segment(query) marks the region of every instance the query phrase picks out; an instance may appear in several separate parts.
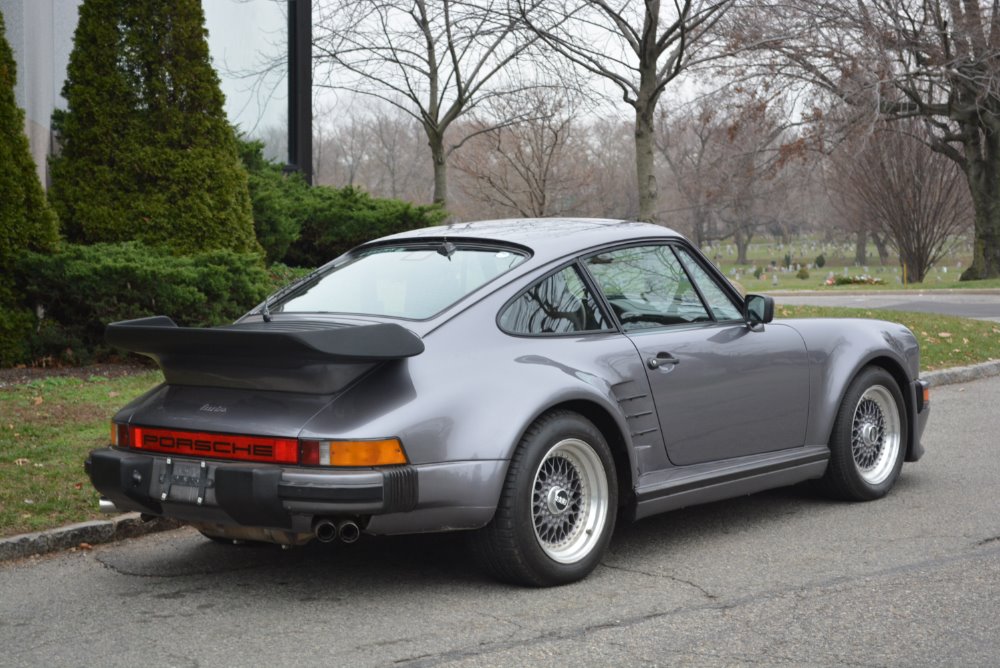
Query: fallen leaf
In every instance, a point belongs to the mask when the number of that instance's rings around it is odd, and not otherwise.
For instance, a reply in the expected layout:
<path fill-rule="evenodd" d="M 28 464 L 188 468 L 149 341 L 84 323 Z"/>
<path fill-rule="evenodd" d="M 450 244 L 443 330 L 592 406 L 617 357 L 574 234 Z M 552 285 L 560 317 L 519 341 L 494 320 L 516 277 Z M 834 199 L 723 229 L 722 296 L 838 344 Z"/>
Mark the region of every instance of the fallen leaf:
<path fill-rule="evenodd" d="M 952 334 L 948 332 L 940 332 L 939 331 L 938 336 L 942 338 L 949 338 L 953 335 Z"/>
<path fill-rule="evenodd" d="M 84 542 L 79 544 L 79 549 L 87 551 L 88 550 L 92 550 L 93 548 L 91 544 Z"/>
<path fill-rule="evenodd" d="M 30 460 L 26 458 L 19 458 L 14 460 L 15 465 L 20 466 L 24 466 L 30 463 Z"/>
<path fill-rule="evenodd" d="M 74 489 L 78 490 L 82 489 L 82 483 L 78 482 L 73 485 Z"/>
<path fill-rule="evenodd" d="M 968 338 L 964 338 L 963 336 L 963 342 L 966 346 L 967 345 L 971 342 L 970 341 Z"/>
<path fill-rule="evenodd" d="M 33 402 L 35 406 L 41 405 L 44 401 L 43 397 L 39 396 L 34 398 Z"/>
<path fill-rule="evenodd" d="M 111 398 L 113 398 L 118 397 L 120 393 L 116 391 L 111 391 L 113 392 L 109 392 L 108 396 Z"/>
<path fill-rule="evenodd" d="M 34 505 L 34 500 L 30 499 L 24 499 L 23 502 L 27 505 Z"/>
<path fill-rule="evenodd" d="M 43 468 L 44 466 L 44 464 L 38 463 L 34 463 L 33 466 L 35 468 Z"/>

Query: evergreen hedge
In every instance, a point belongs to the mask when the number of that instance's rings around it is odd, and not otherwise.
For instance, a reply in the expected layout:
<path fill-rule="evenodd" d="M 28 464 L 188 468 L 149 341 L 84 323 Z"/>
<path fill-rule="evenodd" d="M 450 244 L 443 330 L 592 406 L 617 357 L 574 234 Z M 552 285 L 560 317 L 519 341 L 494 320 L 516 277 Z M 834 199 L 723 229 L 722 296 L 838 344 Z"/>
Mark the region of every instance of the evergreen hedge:
<path fill-rule="evenodd" d="M 31 156 L 28 141 L 24 131 L 24 113 L 16 104 L 14 89 L 16 81 L 16 66 L 10 46 L 6 39 L 4 18 L 0 12 L 0 366 L 5 366 L 22 361 L 27 351 L 26 342 L 32 328 L 34 317 L 30 310 L 23 307 L 13 289 L 11 266 L 15 258 L 25 249 L 44 250 L 51 247 L 57 240 L 57 223 L 55 215 L 47 203 L 36 173 L 36 166 Z"/>
<path fill-rule="evenodd" d="M 317 186 L 310 189 L 308 205 L 301 226 L 299 238 L 290 246 L 284 261 L 291 266 L 319 266 L 362 242 L 378 237 L 442 223 L 448 214 L 438 205 L 415 205 L 400 200 L 375 198 L 355 187 L 336 188 Z"/>
<path fill-rule="evenodd" d="M 68 103 L 67 111 L 55 113 L 53 121 L 63 147 L 59 156 L 52 160 L 52 188 L 49 192 L 69 241 L 87 243 L 138 240 L 151 245 L 168 245 L 180 254 L 222 248 L 244 253 L 256 249 L 246 173 L 240 162 L 234 133 L 226 118 L 218 77 L 210 63 L 201 1 L 139 2 L 132 0 L 85 0 L 81 6 L 63 93 Z"/>
<path fill-rule="evenodd" d="M 306 216 L 311 198 L 310 187 L 298 173 L 285 173 L 283 166 L 263 156 L 263 142 L 240 140 L 239 145 L 241 158 L 249 176 L 249 190 L 252 204 L 254 227 L 258 242 L 264 250 L 268 264 L 282 260 L 293 242 L 299 238 L 302 219 Z"/>
<path fill-rule="evenodd" d="M 177 257 L 162 247 L 151 247 L 138 242 L 66 245 L 53 254 L 25 253 L 15 262 L 14 271 L 18 285 L 28 302 L 44 315 L 30 343 L 30 353 L 35 357 L 53 356 L 68 362 L 85 362 L 108 351 L 104 341 L 104 329 L 108 322 L 164 314 L 184 326 L 211 326 L 231 322 L 260 302 L 273 287 L 258 253 L 236 253 L 223 249 Z"/>

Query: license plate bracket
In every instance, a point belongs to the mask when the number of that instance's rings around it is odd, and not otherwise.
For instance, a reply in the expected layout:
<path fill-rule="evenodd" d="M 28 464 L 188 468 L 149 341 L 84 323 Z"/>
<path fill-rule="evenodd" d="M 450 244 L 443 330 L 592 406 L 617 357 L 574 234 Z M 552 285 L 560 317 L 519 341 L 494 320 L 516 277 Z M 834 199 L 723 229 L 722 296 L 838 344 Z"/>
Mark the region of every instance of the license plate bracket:
<path fill-rule="evenodd" d="M 162 486 L 161 501 L 174 501 L 201 505 L 205 502 L 207 490 L 214 486 L 214 481 L 210 476 L 210 469 L 206 461 L 177 460 L 173 458 L 167 458 L 164 473 L 159 477 Z"/>

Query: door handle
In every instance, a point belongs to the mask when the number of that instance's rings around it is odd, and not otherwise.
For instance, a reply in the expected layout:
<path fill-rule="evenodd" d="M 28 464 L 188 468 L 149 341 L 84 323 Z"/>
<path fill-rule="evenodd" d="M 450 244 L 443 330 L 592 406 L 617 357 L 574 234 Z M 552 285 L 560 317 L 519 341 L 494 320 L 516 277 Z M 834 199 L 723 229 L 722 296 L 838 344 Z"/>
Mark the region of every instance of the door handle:
<path fill-rule="evenodd" d="M 647 366 L 651 369 L 656 369 L 662 366 L 674 366 L 680 363 L 680 360 L 667 352 L 660 352 L 654 357 L 650 357 L 647 361 Z"/>

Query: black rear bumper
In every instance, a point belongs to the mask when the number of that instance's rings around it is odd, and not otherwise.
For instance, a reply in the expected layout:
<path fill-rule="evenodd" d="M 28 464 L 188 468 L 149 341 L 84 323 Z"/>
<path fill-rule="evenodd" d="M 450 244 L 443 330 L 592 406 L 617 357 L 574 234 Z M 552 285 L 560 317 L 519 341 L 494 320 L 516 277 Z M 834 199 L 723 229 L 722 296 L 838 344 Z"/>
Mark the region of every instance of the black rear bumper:
<path fill-rule="evenodd" d="M 84 466 L 95 488 L 118 508 L 193 522 L 206 522 L 281 529 L 301 532 L 311 531 L 315 517 L 357 517 L 408 511 L 416 508 L 418 489 L 416 469 L 408 465 L 378 469 L 351 469 L 331 470 L 168 457 L 111 448 L 92 451 Z"/>

